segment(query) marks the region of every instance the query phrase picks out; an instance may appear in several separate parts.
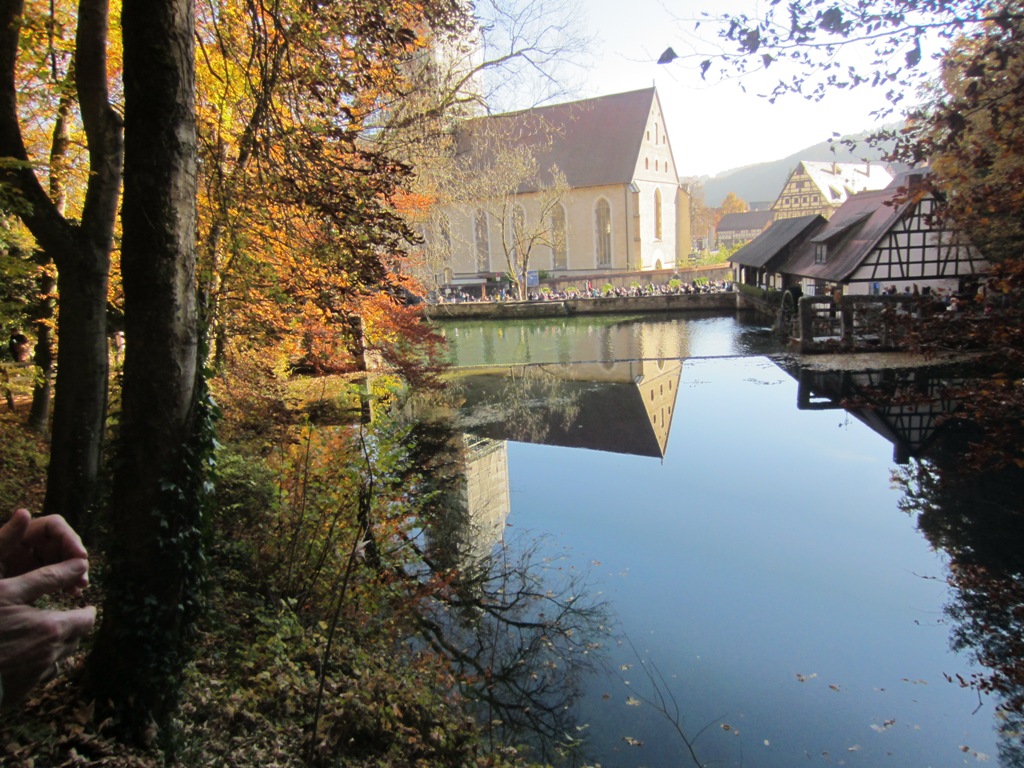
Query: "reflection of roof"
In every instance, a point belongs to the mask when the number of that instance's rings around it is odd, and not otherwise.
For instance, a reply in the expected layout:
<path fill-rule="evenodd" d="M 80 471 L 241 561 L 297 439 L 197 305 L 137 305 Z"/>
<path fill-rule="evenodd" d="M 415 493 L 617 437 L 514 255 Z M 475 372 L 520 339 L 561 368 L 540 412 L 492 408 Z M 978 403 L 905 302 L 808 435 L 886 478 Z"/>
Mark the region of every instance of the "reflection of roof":
<path fill-rule="evenodd" d="M 779 220 L 775 222 L 765 231 L 730 257 L 730 261 L 734 263 L 757 268 L 764 267 L 772 260 L 787 253 L 806 238 L 819 230 L 827 222 L 824 217 L 816 214 L 812 215 Z"/>
<path fill-rule="evenodd" d="M 772 219 L 772 212 L 763 210 L 732 213 L 725 213 L 715 229 L 719 233 L 730 231 L 763 230 Z"/>
<path fill-rule="evenodd" d="M 849 198 L 835 213 L 824 228 L 819 231 L 811 241 L 794 250 L 779 267 L 779 271 L 794 275 L 841 283 L 853 273 L 877 244 L 889 232 L 912 205 L 912 200 L 893 204 L 902 181 L 898 179 L 887 189 L 859 193 Z M 828 252 L 824 263 L 816 263 L 815 246 L 822 243 L 827 244 Z"/>
<path fill-rule="evenodd" d="M 633 178 L 649 115 L 657 96 L 653 87 L 646 89 L 470 120 L 460 129 L 457 153 L 465 157 L 484 145 L 525 146 L 531 148 L 539 169 L 546 177 L 553 165 L 562 170 L 570 187 L 581 187 L 629 183 Z M 477 160 L 482 168 L 487 165 L 486 156 Z"/>
<path fill-rule="evenodd" d="M 477 375 L 464 380 L 462 390 L 467 406 L 477 415 L 487 410 L 485 405 L 499 405 L 485 420 L 479 418 L 461 426 L 469 433 L 494 439 L 586 449 L 663 459 L 670 427 L 667 422 L 660 430 L 656 428 L 640 387 L 634 382 L 607 382 L 564 380 L 559 383 L 556 401 L 571 403 L 575 411 L 573 418 L 567 421 L 556 403 L 540 402 L 531 405 L 533 424 L 508 416 L 500 407 L 504 377 L 497 375 Z M 672 403 L 677 392 L 680 367 L 670 376 L 674 376 Z"/>

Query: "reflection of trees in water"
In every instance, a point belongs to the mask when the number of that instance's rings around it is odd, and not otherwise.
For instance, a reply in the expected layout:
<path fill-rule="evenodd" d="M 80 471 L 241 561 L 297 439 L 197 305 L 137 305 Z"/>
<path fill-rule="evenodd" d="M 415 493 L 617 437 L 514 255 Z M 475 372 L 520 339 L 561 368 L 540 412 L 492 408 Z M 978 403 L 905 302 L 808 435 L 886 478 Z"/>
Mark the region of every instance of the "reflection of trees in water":
<path fill-rule="evenodd" d="M 900 506 L 917 515 L 918 526 L 934 547 L 943 549 L 950 557 L 949 584 L 954 590 L 945 611 L 954 624 L 950 645 L 957 651 L 965 651 L 988 671 L 957 682 L 1001 699 L 997 713 L 1002 766 L 1024 766 L 1024 507 L 1024 471 L 1014 466 L 985 472 L 970 472 L 920 461 L 900 470 L 896 476 L 905 494 Z"/>
<path fill-rule="evenodd" d="M 462 671 L 482 722 L 488 723 L 495 741 L 506 742 L 529 737 L 544 759 L 551 759 L 569 735 L 576 733 L 573 707 L 582 691 L 584 678 L 602 662 L 601 641 L 607 633 L 607 608 L 593 599 L 583 578 L 542 555 L 540 541 L 524 541 L 501 547 L 499 551 L 462 571 L 445 594 L 437 596 L 430 613 L 422 618 L 430 643 L 445 652 Z"/>
<path fill-rule="evenodd" d="M 413 543 L 425 566 L 421 579 L 433 587 L 421 604 L 420 622 L 426 642 L 449 658 L 458 670 L 477 713 L 497 742 L 531 740 L 545 757 L 551 757 L 566 735 L 576 733 L 572 708 L 582 689 L 582 680 L 601 660 L 600 642 L 608 632 L 606 607 L 591 596 L 582 574 L 543 556 L 540 541 L 502 542 L 485 555 L 474 547 L 474 523 L 466 492 L 466 448 L 462 433 L 454 427 L 454 407 L 436 396 L 409 402 L 404 414 L 408 458 L 399 477 L 421 514 L 425 544 Z"/>
<path fill-rule="evenodd" d="M 503 381 L 498 402 L 510 439 L 526 442 L 542 443 L 554 423 L 560 422 L 563 429 L 569 429 L 579 412 L 578 394 L 569 390 L 566 385 L 567 377 L 558 375 L 560 371 L 567 370 L 565 366 L 524 365 L 510 367 Z"/>

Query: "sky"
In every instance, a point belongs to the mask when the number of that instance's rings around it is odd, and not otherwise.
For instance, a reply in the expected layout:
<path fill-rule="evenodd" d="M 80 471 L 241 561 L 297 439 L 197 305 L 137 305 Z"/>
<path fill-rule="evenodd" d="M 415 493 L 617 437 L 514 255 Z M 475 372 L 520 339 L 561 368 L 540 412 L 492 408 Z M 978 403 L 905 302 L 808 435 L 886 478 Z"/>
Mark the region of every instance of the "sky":
<path fill-rule="evenodd" d="M 694 21 L 701 12 L 744 11 L 755 14 L 758 0 L 581 0 L 585 25 L 593 39 L 594 65 L 585 71 L 581 97 L 598 96 L 656 86 L 680 176 L 711 176 L 738 167 L 783 158 L 803 148 L 831 138 L 833 133 L 858 133 L 881 123 L 870 114 L 886 104 L 882 93 L 864 86 L 853 90 L 829 93 L 822 102 L 812 103 L 797 95 L 786 95 L 772 104 L 756 94 L 778 78 L 778 65 L 774 65 L 768 80 L 745 79 L 742 84 L 735 80 L 711 84 L 701 81 L 696 58 L 658 66 L 657 59 L 669 45 L 680 55 L 715 42 L 710 26 L 705 23 L 694 32 Z M 711 43 L 702 43 L 697 37 L 704 37 Z"/>

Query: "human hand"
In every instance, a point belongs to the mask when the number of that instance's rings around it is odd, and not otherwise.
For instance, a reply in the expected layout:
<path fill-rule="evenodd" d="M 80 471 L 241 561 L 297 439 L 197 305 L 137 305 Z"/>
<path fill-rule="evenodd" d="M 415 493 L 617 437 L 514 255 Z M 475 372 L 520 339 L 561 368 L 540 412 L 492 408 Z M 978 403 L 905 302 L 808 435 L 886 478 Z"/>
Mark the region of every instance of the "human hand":
<path fill-rule="evenodd" d="M 57 514 L 33 519 L 27 510 L 19 509 L 0 529 L 0 578 L 20 575 L 41 567 L 73 559 L 83 559 L 86 563 L 86 568 L 79 580 L 67 588 L 68 593 L 79 594 L 88 584 L 87 552 L 80 538 L 66 521 Z"/>
<path fill-rule="evenodd" d="M 72 610 L 52 610 L 37 608 L 31 605 L 42 596 L 63 590 L 68 590 L 81 583 L 87 574 L 88 564 L 84 558 L 76 558 L 35 569 L 18 576 L 0 579 L 0 677 L 3 683 L 3 699 L 6 704 L 19 700 L 34 686 L 55 675 L 57 663 L 75 653 L 82 638 L 90 632 L 95 622 L 95 608 L 91 606 Z"/>

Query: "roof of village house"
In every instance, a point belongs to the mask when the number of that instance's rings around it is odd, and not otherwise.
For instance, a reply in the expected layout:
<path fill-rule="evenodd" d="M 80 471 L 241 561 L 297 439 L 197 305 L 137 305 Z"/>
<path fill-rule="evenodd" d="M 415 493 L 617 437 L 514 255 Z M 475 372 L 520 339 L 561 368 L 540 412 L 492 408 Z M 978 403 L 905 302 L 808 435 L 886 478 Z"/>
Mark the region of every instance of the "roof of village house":
<path fill-rule="evenodd" d="M 772 221 L 772 211 L 761 210 L 724 214 L 715 229 L 719 233 L 730 231 L 762 230 Z"/>
<path fill-rule="evenodd" d="M 851 195 L 865 191 L 885 189 L 894 178 L 888 167 L 882 164 L 866 162 L 862 163 L 841 163 L 814 161 L 801 161 L 804 171 L 826 200 L 830 206 L 839 206 Z"/>
<path fill-rule="evenodd" d="M 912 200 L 898 201 L 901 188 L 907 188 L 909 173 L 903 173 L 893 180 L 887 188 L 853 195 L 835 212 L 824 228 L 811 239 L 792 252 L 778 268 L 779 272 L 833 282 L 843 282 L 853 273 L 871 251 L 913 204 Z M 826 242 L 829 248 L 826 263 L 815 263 L 815 246 Z"/>
<path fill-rule="evenodd" d="M 827 221 L 824 217 L 818 214 L 779 220 L 775 222 L 753 240 L 729 257 L 731 262 L 751 267 L 762 268 L 775 258 L 786 253 L 788 249 L 817 232 Z"/>
<path fill-rule="evenodd" d="M 652 104 L 657 103 L 656 90 L 651 88 L 474 119 L 464 123 L 458 134 L 457 155 L 468 157 L 481 146 L 496 142 L 513 146 L 527 146 L 532 149 L 545 183 L 550 183 L 550 168 L 557 165 L 571 188 L 630 183 L 633 179 Z M 473 163 L 486 168 L 486 159 L 474 158 Z"/>

